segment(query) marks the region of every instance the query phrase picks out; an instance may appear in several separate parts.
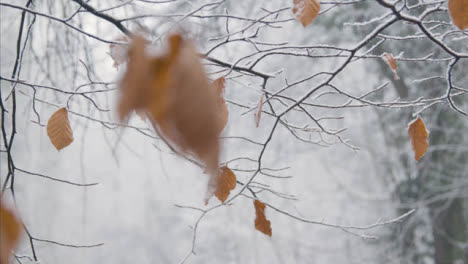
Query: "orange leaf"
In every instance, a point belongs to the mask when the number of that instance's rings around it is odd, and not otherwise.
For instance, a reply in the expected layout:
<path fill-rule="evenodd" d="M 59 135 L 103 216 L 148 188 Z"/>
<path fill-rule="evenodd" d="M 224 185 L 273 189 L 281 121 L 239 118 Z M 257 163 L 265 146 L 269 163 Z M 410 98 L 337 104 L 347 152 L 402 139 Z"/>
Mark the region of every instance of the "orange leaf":
<path fill-rule="evenodd" d="M 415 158 L 418 162 L 426 152 L 429 145 L 428 140 L 428 132 L 423 121 L 419 116 L 417 119 L 411 122 L 410 122 L 409 126 L 408 131 L 412 144 L 413 149 L 415 154 Z"/>
<path fill-rule="evenodd" d="M 118 108 L 120 119 L 124 119 L 133 108 L 137 111 L 144 110 L 149 100 L 149 95 L 151 88 L 152 75 L 158 75 L 159 71 L 153 66 L 151 58 L 147 56 L 145 52 L 146 42 L 142 37 L 138 36 L 133 38 L 131 46 L 128 53 L 129 62 L 128 62 L 126 71 L 120 84 L 121 96 Z"/>
<path fill-rule="evenodd" d="M 293 10 L 292 10 L 294 14 L 296 14 L 297 19 L 301 22 L 304 27 L 308 25 L 318 16 L 320 9 L 320 4 L 319 0 L 295 0 L 293 1 L 294 5 Z"/>
<path fill-rule="evenodd" d="M 216 79 L 212 84 L 216 90 L 218 96 L 217 99 L 217 103 L 218 123 L 219 131 L 221 132 L 224 128 L 226 125 L 228 121 L 229 114 L 223 94 L 224 93 L 225 85 L 225 79 L 226 78 L 223 77 Z"/>
<path fill-rule="evenodd" d="M 271 237 L 272 235 L 271 221 L 267 220 L 264 212 L 265 210 L 265 204 L 258 200 L 254 200 L 254 206 L 256 211 L 255 228 L 259 231 Z"/>
<path fill-rule="evenodd" d="M 51 142 L 58 151 L 69 145 L 73 142 L 74 138 L 73 139 L 73 134 L 68 117 L 68 112 L 66 108 L 61 108 L 54 113 L 50 118 L 47 125 L 47 133 L 49 137 Z"/>
<path fill-rule="evenodd" d="M 229 195 L 231 190 L 233 190 L 236 186 L 236 176 L 228 167 L 224 166 L 225 167 L 220 168 L 216 186 L 215 196 L 223 203 L 225 202 Z"/>
<path fill-rule="evenodd" d="M 121 93 L 119 107 L 120 118 L 124 119 L 131 110 L 147 112 L 155 129 L 173 147 L 179 152 L 194 156 L 204 163 L 207 171 L 212 177 L 217 177 L 219 149 L 219 124 L 217 114 L 217 91 L 213 89 L 205 73 L 198 54 L 193 44 L 187 40 L 183 39 L 181 35 L 176 34 L 169 37 L 167 52 L 161 56 L 152 57 L 145 53 L 146 43 L 142 37 L 134 37 L 129 53 L 129 63 L 120 85 Z"/>
<path fill-rule="evenodd" d="M 12 250 L 15 248 L 19 241 L 22 228 L 20 223 L 11 210 L 6 207 L 0 199 L 0 264 L 8 264 L 9 262 L 8 260 Z"/>
<path fill-rule="evenodd" d="M 389 66 L 393 72 L 394 74 L 394 78 L 395 80 L 399 80 L 400 79 L 396 71 L 397 69 L 397 65 L 396 61 L 392 55 L 387 53 L 385 53 L 382 58 Z"/>
<path fill-rule="evenodd" d="M 454 24 L 461 30 L 468 28 L 468 0 L 449 0 L 448 3 L 448 8 L 449 12 Z"/>
<path fill-rule="evenodd" d="M 259 125 L 261 117 L 263 104 L 264 94 L 262 94 L 261 98 L 257 107 L 258 109 L 257 113 L 255 115 L 255 122 L 257 129 L 259 126 Z"/>

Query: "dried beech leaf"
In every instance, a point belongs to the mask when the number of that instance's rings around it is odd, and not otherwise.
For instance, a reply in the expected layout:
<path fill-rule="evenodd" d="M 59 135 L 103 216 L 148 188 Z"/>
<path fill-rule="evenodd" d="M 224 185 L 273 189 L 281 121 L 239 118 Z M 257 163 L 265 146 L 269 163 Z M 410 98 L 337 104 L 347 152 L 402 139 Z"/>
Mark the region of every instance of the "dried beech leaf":
<path fill-rule="evenodd" d="M 208 173 L 213 177 L 217 177 L 219 148 L 219 129 L 217 113 L 217 97 L 216 92 L 211 86 L 199 58 L 199 56 L 193 44 L 183 39 L 180 35 L 175 35 L 170 38 L 171 50 L 169 56 L 170 65 L 168 74 L 169 80 L 167 90 L 168 96 L 167 101 L 167 109 L 159 118 L 157 111 L 158 105 L 154 104 L 150 104 L 148 108 L 151 114 L 158 124 L 162 132 L 174 141 L 182 151 L 193 154 L 204 162 Z"/>
<path fill-rule="evenodd" d="M 397 65 L 396 61 L 392 55 L 387 53 L 385 53 L 382 58 L 389 66 L 393 72 L 394 74 L 394 78 L 395 80 L 399 80 L 400 79 L 398 75 L 396 69 L 397 71 Z"/>
<path fill-rule="evenodd" d="M 212 84 L 216 90 L 217 94 L 217 104 L 218 124 L 218 128 L 220 132 L 224 129 L 228 121 L 229 114 L 223 94 L 224 94 L 225 84 L 225 79 L 226 78 L 223 77 L 216 79 Z"/>
<path fill-rule="evenodd" d="M 151 58 L 147 56 L 145 52 L 146 42 L 142 37 L 137 36 L 132 39 L 132 42 L 128 54 L 129 61 L 128 62 L 126 71 L 120 84 L 121 96 L 118 108 L 120 119 L 124 119 L 134 108 L 137 111 L 144 110 L 149 101 L 149 96 L 153 79 L 152 75 L 158 75 L 152 64 Z"/>
<path fill-rule="evenodd" d="M 120 118 L 124 119 L 131 110 L 145 111 L 151 119 L 156 131 L 174 148 L 180 153 L 194 156 L 203 163 L 211 177 L 217 178 L 219 147 L 219 120 L 217 116 L 217 95 L 205 73 L 198 54 L 193 44 L 187 40 L 183 39 L 181 35 L 176 34 L 169 37 L 169 44 L 167 52 L 161 56 L 151 57 L 145 53 L 146 43 L 142 37 L 135 37 L 130 48 L 128 66 L 120 85 L 121 93 L 119 107 Z"/>
<path fill-rule="evenodd" d="M 409 126 L 408 131 L 412 144 L 413 149 L 415 154 L 415 158 L 418 162 L 426 152 L 429 145 L 428 140 L 428 132 L 423 121 L 419 116 L 417 119 L 411 122 L 410 122 Z"/>
<path fill-rule="evenodd" d="M 261 98 L 257 107 L 258 109 L 256 113 L 255 114 L 255 123 L 257 128 L 258 128 L 260 123 L 262 110 L 264 97 L 264 94 L 262 94 Z"/>
<path fill-rule="evenodd" d="M 229 195 L 231 190 L 233 190 L 236 186 L 236 177 L 234 173 L 227 167 L 225 166 L 221 168 L 220 167 L 216 190 L 215 192 L 215 196 L 223 203 L 225 202 Z"/>
<path fill-rule="evenodd" d="M 74 138 L 73 139 L 73 134 L 68 117 L 68 112 L 66 108 L 61 108 L 54 113 L 50 118 L 47 125 L 47 133 L 49 137 L 51 142 L 58 151 L 69 145 L 73 142 Z"/>
<path fill-rule="evenodd" d="M 260 200 L 255 200 L 254 202 L 255 212 L 256 210 L 255 228 L 259 231 L 271 237 L 272 236 L 272 232 L 271 223 L 270 221 L 266 219 L 265 212 L 265 204 L 259 201 Z"/>
<path fill-rule="evenodd" d="M 448 3 L 448 8 L 449 12 L 454 24 L 461 30 L 464 30 L 468 28 L 468 0 L 449 0 Z"/>
<path fill-rule="evenodd" d="M 294 0 L 293 3 L 294 3 L 293 12 L 304 27 L 308 25 L 318 16 L 320 9 L 320 1 L 318 0 Z"/>
<path fill-rule="evenodd" d="M 117 68 L 122 64 L 126 62 L 128 49 L 128 45 L 111 43 L 109 46 L 109 54 L 113 60 L 114 62 L 114 67 Z M 115 39 L 115 41 L 124 42 L 128 42 L 128 38 L 125 36 L 120 36 Z"/>
<path fill-rule="evenodd" d="M 20 238 L 22 227 L 19 220 L 15 216 L 12 211 L 5 206 L 0 199 L 0 264 L 8 264 L 10 255 L 12 251 L 18 243 Z"/>

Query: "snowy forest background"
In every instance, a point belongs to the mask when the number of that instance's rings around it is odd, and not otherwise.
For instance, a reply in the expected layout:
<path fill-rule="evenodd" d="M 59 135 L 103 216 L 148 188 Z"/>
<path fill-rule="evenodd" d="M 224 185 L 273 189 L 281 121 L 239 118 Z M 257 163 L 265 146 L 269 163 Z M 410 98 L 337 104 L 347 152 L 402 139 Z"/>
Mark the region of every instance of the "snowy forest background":
<path fill-rule="evenodd" d="M 16 210 L 33 238 L 24 236 L 13 260 L 19 263 L 218 263 L 380 263 L 455 264 L 468 263 L 468 80 L 468 30 L 461 31 L 452 24 L 444 1 L 421 0 L 389 1 L 321 1 L 321 13 L 311 25 L 304 28 L 291 11 L 292 1 L 166 0 L 2 1 L 0 5 L 1 23 L 1 94 L 3 118 L 2 126 L 9 131 L 12 123 L 12 108 L 16 107 L 16 134 L 12 151 L 16 170 L 14 179 Z M 126 66 L 115 67 L 109 52 L 109 45 L 125 33 L 108 17 L 117 19 L 129 31 L 143 33 L 156 50 L 163 46 L 169 33 L 181 29 L 198 44 L 200 53 L 210 55 L 204 61 L 209 78 L 226 77 L 225 96 L 229 111 L 229 121 L 223 132 L 222 158 L 242 182 L 247 182 L 257 166 L 261 145 L 276 128 L 262 158 L 262 171 L 251 185 L 263 201 L 281 210 L 267 209 L 266 213 L 274 233 L 271 238 L 254 229 L 255 212 L 250 198 L 240 195 L 229 204 L 210 211 L 198 222 L 202 210 L 220 203 L 214 198 L 205 208 L 203 200 L 208 178 L 199 167 L 173 154 L 152 130 L 151 124 L 134 115 L 127 124 L 120 123 L 115 112 L 118 95 L 118 81 Z M 68 110 L 75 141 L 68 147 L 58 152 L 49 141 L 45 127 L 51 114 L 64 105 Z M 430 133 L 429 150 L 420 162 L 414 160 L 406 125 L 418 114 L 423 118 Z M 281 119 L 285 123 L 275 126 L 275 116 L 305 94 L 328 77 L 317 73 L 334 71 L 349 55 L 339 48 L 351 49 L 361 43 L 353 61 L 337 74 L 331 86 L 322 87 Z M 365 42 L 375 29 L 396 18 L 388 3 L 407 16 L 425 18 L 423 25 L 455 55 L 449 53 L 402 17 Z M 285 87 L 284 92 L 265 103 L 259 127 L 255 126 L 254 111 L 264 91 L 276 93 Z M 6 147 L 2 140 L 0 159 L 0 182 L 3 186 L 9 168 Z M 397 58 L 399 81 L 381 57 L 386 51 Z M 98 183 L 92 186 L 78 186 L 48 179 L 34 174 L 85 184 Z M 13 205 L 12 193 L 6 186 L 4 197 Z M 379 225 L 409 212 L 403 220 Z M 19 48 L 20 67 L 12 74 Z M 20 45 L 16 44 L 21 23 L 24 24 Z M 300 221 L 290 215 L 318 222 Z M 102 17 L 83 6 L 91 6 Z M 448 87 L 447 75 L 455 88 Z M 234 67 L 254 69 L 254 73 Z M 14 89 L 16 103 L 11 97 Z"/>

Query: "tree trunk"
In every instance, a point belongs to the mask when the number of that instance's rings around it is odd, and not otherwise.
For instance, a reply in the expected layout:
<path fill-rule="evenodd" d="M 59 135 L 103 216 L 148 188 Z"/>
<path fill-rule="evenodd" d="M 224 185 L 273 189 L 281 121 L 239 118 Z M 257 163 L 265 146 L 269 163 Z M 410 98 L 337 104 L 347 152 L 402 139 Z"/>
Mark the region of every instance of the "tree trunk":
<path fill-rule="evenodd" d="M 433 216 L 433 228 L 434 246 L 435 252 L 434 256 L 435 264 L 445 264 L 468 263 L 468 259 L 465 258 L 467 248 L 457 245 L 464 241 L 466 244 L 466 226 L 463 214 L 463 199 L 457 198 L 450 202 L 450 204 L 446 210 L 438 211 L 441 212 Z"/>
<path fill-rule="evenodd" d="M 468 264 L 468 221 L 464 207 L 468 207 L 468 198 L 459 198 L 455 195 L 430 205 L 431 224 L 433 239 L 434 264 Z M 462 150 L 461 154 L 454 151 L 437 151 L 427 156 L 425 163 L 418 167 L 417 180 L 408 180 L 408 182 L 417 182 L 417 197 L 425 199 L 437 194 L 432 191 L 433 186 L 445 186 L 456 183 L 462 178 L 466 179 L 468 174 L 467 164 L 468 160 L 468 152 Z M 463 139 L 463 130 L 466 134 L 466 126 L 457 113 L 445 109 L 445 111 L 433 111 L 436 115 L 429 119 L 437 124 L 437 131 L 430 131 L 430 145 L 459 144 L 458 140 Z M 380 70 L 392 83 L 399 97 L 404 100 L 408 98 L 409 90 L 403 79 L 395 80 L 388 66 L 382 61 L 378 61 Z M 388 132 L 384 131 L 391 139 L 387 139 L 396 147 L 406 144 L 401 135 L 392 135 Z M 414 239 L 414 234 L 405 234 L 403 252 L 409 252 L 416 241 L 408 241 Z M 404 203 L 414 198 L 414 193 L 401 192 L 399 199 Z M 402 156 L 401 160 L 404 167 L 408 169 L 407 157 Z M 433 166 L 441 168 L 442 172 L 434 172 Z M 416 257 L 415 263 L 423 263 L 422 258 Z M 461 131 L 448 134 L 449 130 Z M 409 232 L 413 232 L 415 228 L 411 228 Z M 459 192 L 464 191 L 460 188 Z"/>

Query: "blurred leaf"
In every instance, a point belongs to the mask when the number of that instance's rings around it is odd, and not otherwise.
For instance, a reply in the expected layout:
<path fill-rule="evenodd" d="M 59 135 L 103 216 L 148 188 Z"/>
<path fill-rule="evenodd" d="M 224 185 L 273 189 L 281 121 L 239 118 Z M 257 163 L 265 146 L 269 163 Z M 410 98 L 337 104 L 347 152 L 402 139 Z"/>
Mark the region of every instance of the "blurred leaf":
<path fill-rule="evenodd" d="M 468 0 L 449 0 L 448 4 L 448 8 L 449 12 L 454 24 L 461 30 L 468 28 Z"/>
<path fill-rule="evenodd" d="M 73 134 L 68 117 L 68 112 L 66 108 L 61 108 L 55 112 L 50 118 L 47 125 L 47 133 L 49 137 L 51 142 L 58 151 L 69 145 L 73 142 L 74 138 L 73 139 Z"/>
<path fill-rule="evenodd" d="M 133 110 L 146 112 L 150 118 L 155 129 L 169 144 L 179 152 L 194 156 L 202 162 L 211 178 L 216 179 L 218 168 L 219 144 L 219 128 L 222 123 L 218 117 L 217 92 L 209 82 L 200 61 L 198 53 L 192 43 L 187 40 L 183 39 L 181 35 L 176 34 L 169 37 L 167 52 L 157 57 L 151 57 L 145 53 L 146 43 L 142 37 L 136 36 L 133 40 L 130 48 L 127 68 L 120 85 L 121 93 L 119 105 L 120 118 L 123 119 Z"/>
<path fill-rule="evenodd" d="M 212 84 L 216 90 L 217 94 L 217 112 L 219 120 L 219 129 L 220 133 L 225 127 L 228 121 L 229 114 L 223 94 L 224 94 L 225 84 L 225 79 L 226 78 L 223 77 L 216 79 Z"/>
<path fill-rule="evenodd" d="M 320 2 L 317 0 L 294 0 L 293 3 L 294 3 L 293 12 L 304 27 L 308 25 L 318 16 L 320 9 Z"/>
<path fill-rule="evenodd" d="M 120 84 L 121 96 L 118 107 L 120 119 L 124 119 L 131 110 L 135 109 L 136 112 L 144 112 L 150 98 L 149 98 L 151 90 L 161 89 L 161 85 L 157 87 L 151 87 L 155 86 L 154 79 L 159 78 L 158 84 L 164 83 L 165 79 L 162 78 L 166 75 L 163 71 L 167 71 L 167 67 L 158 67 L 158 61 L 161 65 L 163 58 L 156 58 L 152 60 L 145 53 L 146 42 L 142 37 L 137 36 L 132 39 L 131 46 L 128 53 L 129 60 L 127 66 L 126 71 Z M 159 106 L 164 109 L 164 104 Z"/>
<path fill-rule="evenodd" d="M 255 228 L 259 231 L 271 237 L 272 235 L 271 223 L 270 221 L 266 219 L 265 212 L 265 204 L 258 200 L 255 200 L 254 203 L 256 214 L 255 224 Z"/>
<path fill-rule="evenodd" d="M 397 65 L 396 61 L 392 55 L 388 53 L 385 53 L 382 58 L 389 66 L 393 72 L 394 74 L 394 78 L 395 80 L 399 80 L 400 79 L 398 75 L 396 69 L 397 71 Z"/>
<path fill-rule="evenodd" d="M 263 93 L 260 99 L 259 103 L 257 107 L 258 109 L 256 113 L 255 114 L 255 123 L 257 128 L 259 127 L 262 111 L 264 95 Z"/>
<path fill-rule="evenodd" d="M 428 132 L 423 121 L 419 116 L 417 119 L 411 122 L 410 122 L 409 126 L 408 131 L 412 144 L 413 149 L 415 154 L 415 158 L 418 162 L 426 152 L 429 145 L 428 140 Z"/>
<path fill-rule="evenodd" d="M 8 264 L 10 255 L 13 249 L 15 248 L 19 241 L 22 227 L 19 221 L 15 216 L 12 211 L 5 206 L 0 199 L 0 264 Z"/>
<path fill-rule="evenodd" d="M 117 68 L 122 64 L 126 62 L 128 47 L 128 45 L 122 44 L 111 43 L 109 46 L 109 54 L 113 60 L 114 62 L 114 67 Z M 122 42 L 128 42 L 128 38 L 127 37 L 123 35 L 116 38 L 115 41 Z"/>

